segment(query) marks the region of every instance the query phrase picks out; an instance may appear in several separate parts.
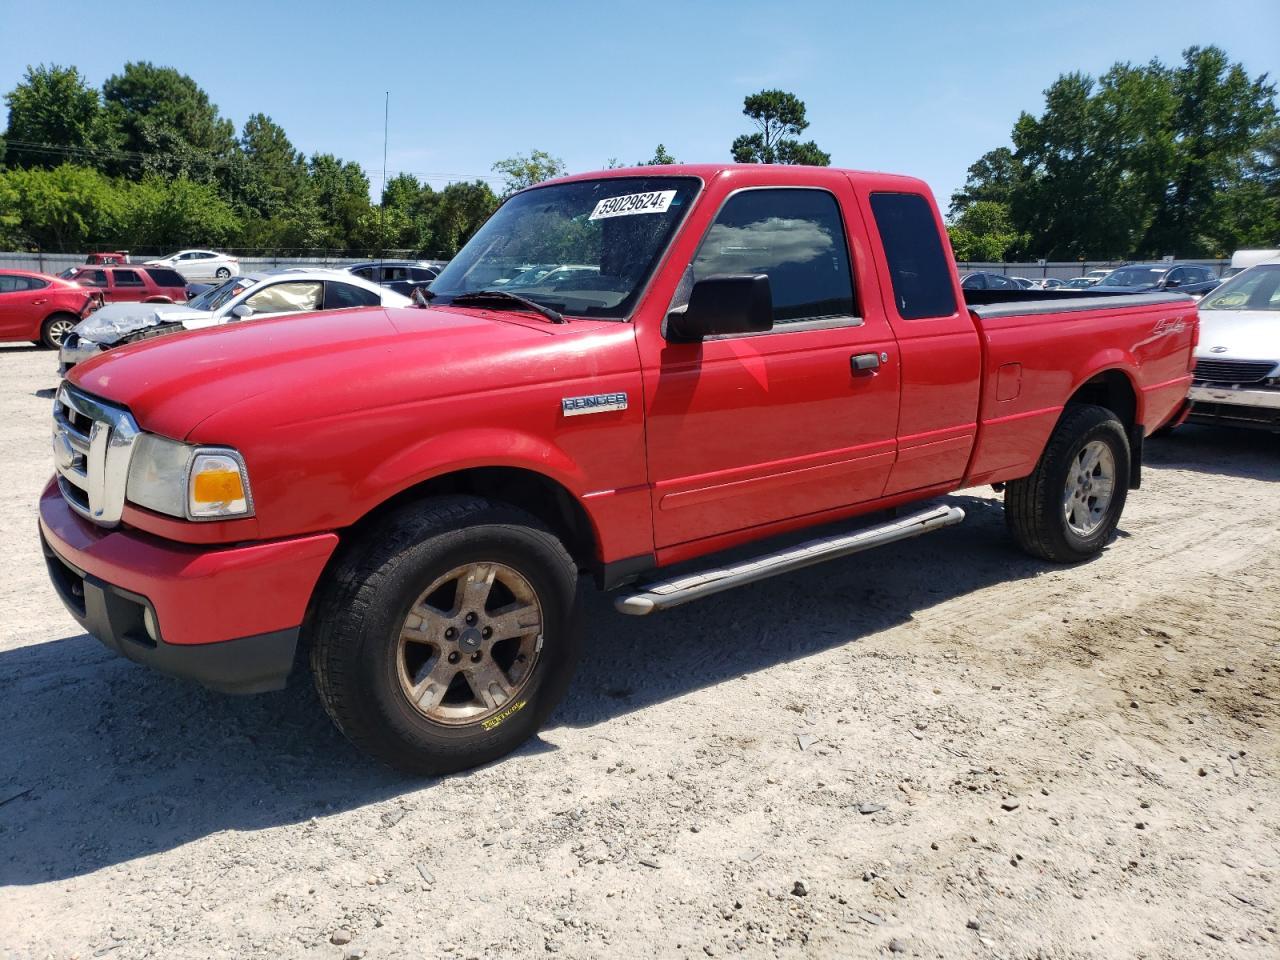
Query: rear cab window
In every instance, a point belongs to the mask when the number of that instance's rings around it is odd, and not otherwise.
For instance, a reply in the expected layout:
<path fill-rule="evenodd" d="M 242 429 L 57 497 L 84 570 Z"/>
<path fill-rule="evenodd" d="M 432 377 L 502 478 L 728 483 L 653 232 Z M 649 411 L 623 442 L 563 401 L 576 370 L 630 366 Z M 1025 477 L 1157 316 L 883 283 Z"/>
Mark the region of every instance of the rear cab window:
<path fill-rule="evenodd" d="M 870 203 L 889 269 L 894 296 L 899 315 L 906 320 L 952 316 L 957 310 L 951 265 L 942 243 L 930 203 L 920 194 L 880 192 L 870 194 Z"/>

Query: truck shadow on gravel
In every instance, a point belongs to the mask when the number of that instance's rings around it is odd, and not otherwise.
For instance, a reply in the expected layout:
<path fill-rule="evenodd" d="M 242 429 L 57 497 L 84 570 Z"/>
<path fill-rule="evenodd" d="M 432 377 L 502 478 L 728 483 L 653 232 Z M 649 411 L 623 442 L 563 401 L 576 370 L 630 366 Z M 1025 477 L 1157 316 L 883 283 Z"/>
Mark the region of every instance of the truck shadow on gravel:
<path fill-rule="evenodd" d="M 305 674 L 280 693 L 246 698 L 226 697 L 155 674 L 110 654 L 86 635 L 0 652 L 0 885 L 38 883 L 69 878 L 181 846 L 222 830 L 257 830 L 350 810 L 433 785 L 395 774 L 355 751 L 329 723 Z M 961 496 L 948 498 L 967 510 L 963 525 L 875 551 L 874 560 L 853 556 L 643 619 L 615 614 L 611 597 L 592 592 L 588 600 L 588 640 L 577 679 L 548 728 L 594 725 L 693 691 L 855 641 L 910 619 L 915 611 L 994 584 L 1034 575 L 1045 566 L 1020 554 L 1007 538 L 998 500 Z M 537 738 L 522 753 L 556 748 Z"/>

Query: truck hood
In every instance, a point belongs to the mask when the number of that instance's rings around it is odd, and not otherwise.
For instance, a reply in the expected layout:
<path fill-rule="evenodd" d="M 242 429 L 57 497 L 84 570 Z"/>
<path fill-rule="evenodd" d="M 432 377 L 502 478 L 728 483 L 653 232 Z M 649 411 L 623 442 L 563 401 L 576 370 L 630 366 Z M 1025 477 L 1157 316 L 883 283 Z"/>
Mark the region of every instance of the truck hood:
<path fill-rule="evenodd" d="M 275 317 L 123 345 L 74 367 L 67 378 L 85 391 L 127 407 L 144 430 L 183 440 L 210 415 L 265 396 L 275 413 L 284 408 L 297 420 L 397 404 L 416 398 L 484 387 L 485 362 L 545 346 L 551 334 L 549 325 L 508 315 L 432 308 L 367 308 Z"/>
<path fill-rule="evenodd" d="M 1202 310 L 1200 314 L 1200 335 L 1195 357 L 1207 359 L 1267 360 L 1280 362 L 1280 311 Z M 1215 348 L 1226 348 L 1213 352 Z"/>
<path fill-rule="evenodd" d="M 110 304 L 102 307 L 76 325 L 74 332 L 80 337 L 108 347 L 115 345 L 130 335 L 144 329 L 164 324 L 210 318 L 213 313 L 193 309 L 184 305 L 170 304 L 131 303 Z"/>

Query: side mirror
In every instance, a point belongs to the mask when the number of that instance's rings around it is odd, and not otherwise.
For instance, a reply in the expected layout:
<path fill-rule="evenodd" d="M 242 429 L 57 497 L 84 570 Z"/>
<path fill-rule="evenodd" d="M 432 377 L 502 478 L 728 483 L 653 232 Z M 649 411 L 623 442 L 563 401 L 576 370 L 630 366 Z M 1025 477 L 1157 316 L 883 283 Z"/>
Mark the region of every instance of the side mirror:
<path fill-rule="evenodd" d="M 231 312 L 232 317 L 242 320 L 251 317 L 254 313 L 254 309 L 246 304 L 240 304 L 233 308 Z"/>
<path fill-rule="evenodd" d="M 664 337 L 671 342 L 698 342 L 706 337 L 727 334 L 768 332 L 773 326 L 773 307 L 770 283 L 767 274 L 753 275 L 721 275 L 704 278 L 694 284 L 688 305 L 669 312 L 664 325 Z"/>

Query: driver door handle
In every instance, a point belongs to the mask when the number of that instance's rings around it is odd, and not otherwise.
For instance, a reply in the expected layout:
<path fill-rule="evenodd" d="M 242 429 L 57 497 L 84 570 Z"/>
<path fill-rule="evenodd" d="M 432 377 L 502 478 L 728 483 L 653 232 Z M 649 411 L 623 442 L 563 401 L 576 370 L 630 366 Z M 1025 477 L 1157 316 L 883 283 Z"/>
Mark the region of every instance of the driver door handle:
<path fill-rule="evenodd" d="M 884 362 L 888 359 L 887 354 L 866 353 L 851 356 L 851 371 L 856 374 L 861 372 L 874 371 Z"/>

